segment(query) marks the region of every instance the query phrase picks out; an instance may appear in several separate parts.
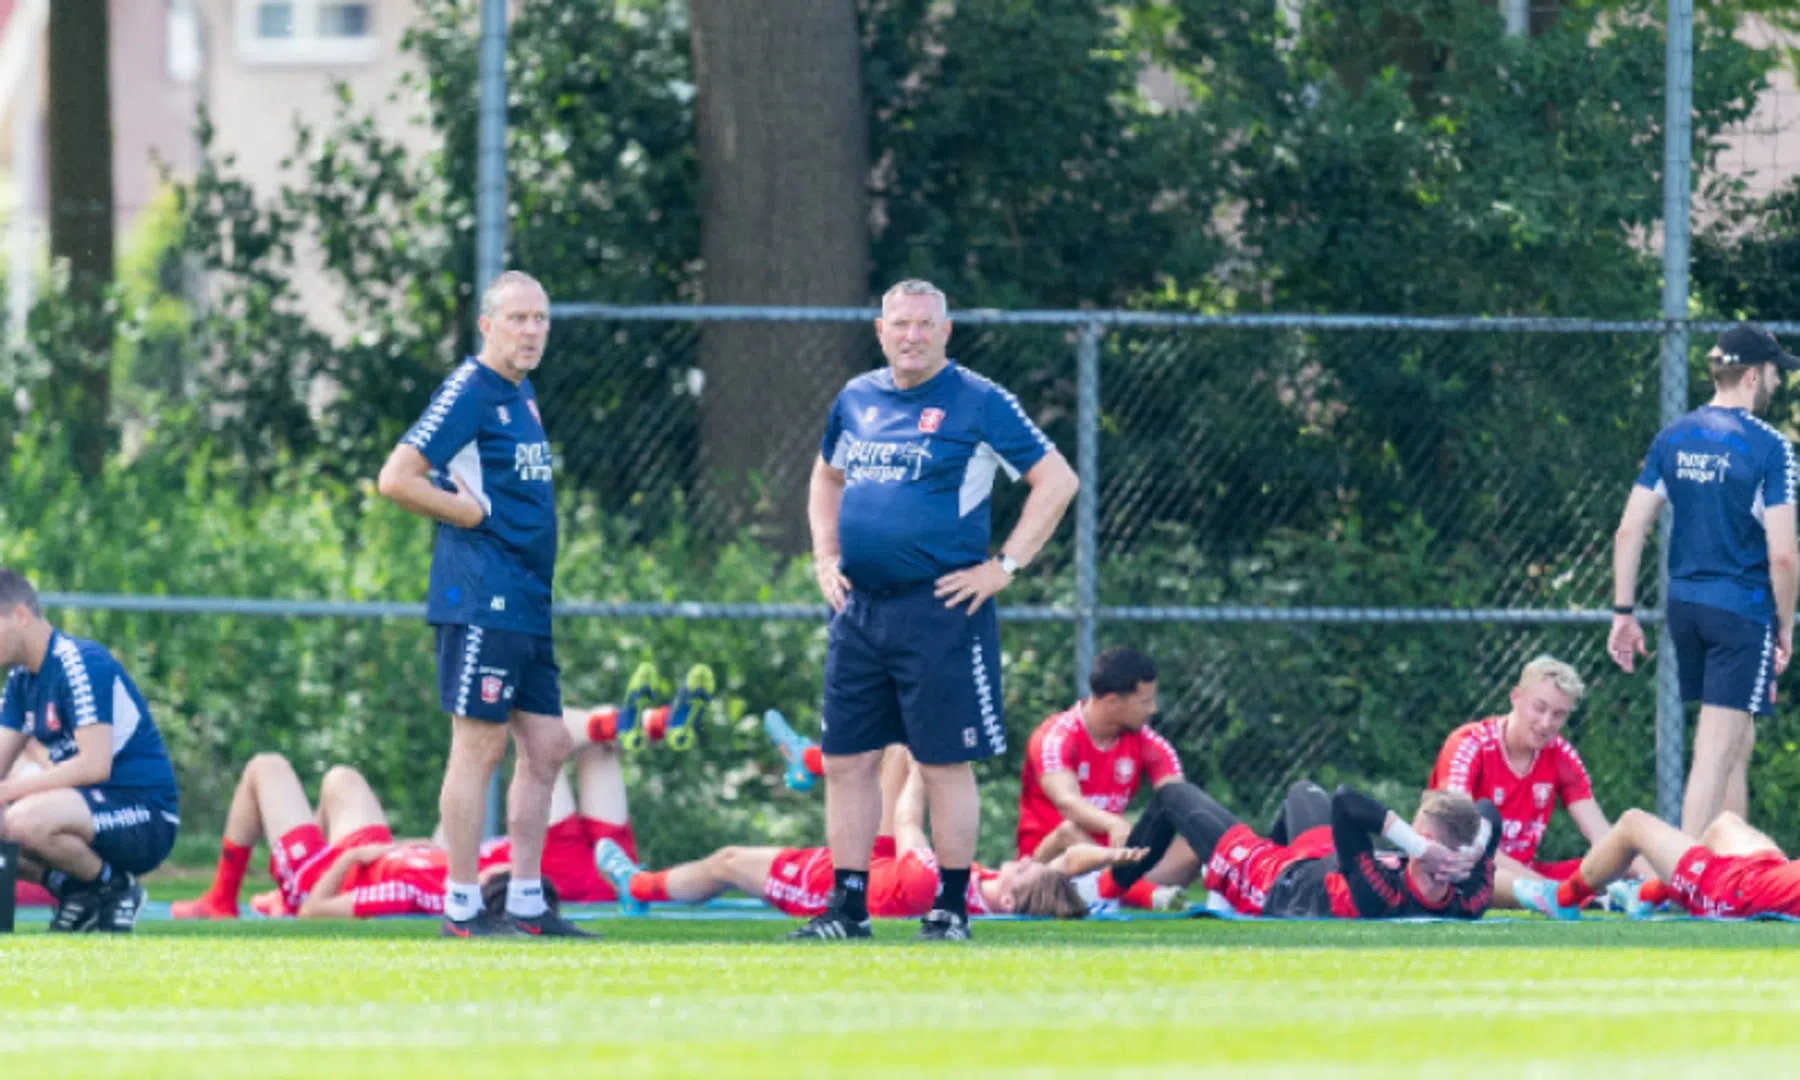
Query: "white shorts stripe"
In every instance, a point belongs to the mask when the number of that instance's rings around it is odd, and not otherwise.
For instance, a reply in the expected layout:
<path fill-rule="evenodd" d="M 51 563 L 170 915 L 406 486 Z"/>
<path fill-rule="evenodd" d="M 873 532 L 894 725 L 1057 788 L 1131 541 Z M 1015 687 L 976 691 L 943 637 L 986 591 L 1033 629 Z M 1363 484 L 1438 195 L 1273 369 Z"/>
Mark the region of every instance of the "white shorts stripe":
<path fill-rule="evenodd" d="M 483 632 L 482 627 L 468 626 L 466 630 L 465 645 L 461 668 L 458 679 L 458 687 L 454 713 L 466 717 L 469 694 L 472 687 L 480 656 Z"/>

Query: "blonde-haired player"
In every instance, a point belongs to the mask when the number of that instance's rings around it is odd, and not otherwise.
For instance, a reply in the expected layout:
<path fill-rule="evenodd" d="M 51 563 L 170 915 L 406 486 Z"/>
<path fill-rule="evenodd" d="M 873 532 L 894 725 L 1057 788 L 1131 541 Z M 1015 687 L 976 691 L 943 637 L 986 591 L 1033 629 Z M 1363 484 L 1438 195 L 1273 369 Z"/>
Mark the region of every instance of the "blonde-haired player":
<path fill-rule="evenodd" d="M 1495 906 L 1518 906 L 1514 883 L 1566 879 L 1581 861 L 1545 862 L 1537 859 L 1538 849 L 1557 805 L 1563 806 L 1589 844 L 1597 843 L 1612 827 L 1595 799 L 1586 768 L 1574 747 L 1561 733 L 1568 718 L 1586 692 L 1584 681 L 1571 665 L 1545 654 L 1526 662 L 1510 695 L 1511 712 L 1464 724 L 1453 731 L 1443 745 L 1427 786 L 1432 789 L 1462 792 L 1476 799 L 1490 799 L 1500 812 L 1503 828 L 1496 864 Z"/>

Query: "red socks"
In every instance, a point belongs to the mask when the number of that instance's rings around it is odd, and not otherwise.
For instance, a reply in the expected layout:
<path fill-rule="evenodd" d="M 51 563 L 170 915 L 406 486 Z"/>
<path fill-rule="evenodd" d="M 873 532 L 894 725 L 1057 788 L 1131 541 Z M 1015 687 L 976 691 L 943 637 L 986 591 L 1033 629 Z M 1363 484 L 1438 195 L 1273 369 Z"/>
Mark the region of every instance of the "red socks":
<path fill-rule="evenodd" d="M 670 898 L 667 888 L 667 871 L 645 871 L 633 876 L 629 883 L 629 893 L 633 899 L 642 902 L 668 902 Z"/>
<path fill-rule="evenodd" d="M 1668 901 L 1670 897 L 1667 885 L 1659 879 L 1653 878 L 1647 880 L 1640 885 L 1638 894 L 1641 901 L 1653 905 L 1659 905 Z"/>
<path fill-rule="evenodd" d="M 1103 899 L 1110 900 L 1117 900 L 1126 894 L 1126 890 L 1117 884 L 1109 868 L 1102 872 L 1096 883 L 1099 896 Z"/>
<path fill-rule="evenodd" d="M 215 879 L 208 894 L 219 902 L 235 906 L 252 854 L 252 848 L 239 846 L 224 839 Z"/>
<path fill-rule="evenodd" d="M 803 766 L 809 773 L 815 776 L 823 776 L 822 751 L 818 745 L 810 745 L 804 751 L 802 757 Z"/>
<path fill-rule="evenodd" d="M 1157 886 L 1147 879 L 1141 879 L 1125 891 L 1121 899 L 1122 906 L 1148 910 L 1153 907 L 1155 893 Z"/>
<path fill-rule="evenodd" d="M 594 710 L 589 714 L 586 730 L 590 742 L 597 744 L 610 743 L 617 735 L 618 709 L 614 706 L 604 706 Z"/>
<path fill-rule="evenodd" d="M 1580 907 L 1595 895 L 1593 888 L 1586 883 L 1578 871 L 1558 886 L 1556 900 L 1559 905 L 1566 907 Z"/>

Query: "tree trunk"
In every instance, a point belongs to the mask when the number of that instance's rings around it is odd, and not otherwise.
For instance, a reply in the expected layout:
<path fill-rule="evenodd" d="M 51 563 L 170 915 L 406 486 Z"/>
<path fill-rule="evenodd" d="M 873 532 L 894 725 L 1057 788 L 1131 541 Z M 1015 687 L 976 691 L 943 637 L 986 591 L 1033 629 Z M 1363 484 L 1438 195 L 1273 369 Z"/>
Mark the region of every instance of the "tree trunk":
<path fill-rule="evenodd" d="M 696 123 L 703 192 L 702 250 L 704 299 L 711 304 L 862 306 L 869 301 L 868 127 L 855 0 L 692 0 L 691 40 L 697 87 Z M 789 551 L 806 548 L 806 483 L 829 404 L 844 382 L 873 352 L 873 332 L 869 324 L 709 323 L 702 332 L 701 446 L 701 525 L 726 534 L 748 526 Z"/>
<path fill-rule="evenodd" d="M 54 341 L 55 367 L 49 389 L 49 404 L 67 431 L 81 472 L 90 478 L 100 471 L 112 440 L 109 421 L 113 338 L 112 320 L 105 310 L 105 295 L 114 275 L 113 139 L 110 94 L 108 0 L 56 0 L 50 6 L 48 25 L 48 113 L 49 243 L 52 260 L 65 260 L 69 272 L 68 301 L 72 334 Z"/>

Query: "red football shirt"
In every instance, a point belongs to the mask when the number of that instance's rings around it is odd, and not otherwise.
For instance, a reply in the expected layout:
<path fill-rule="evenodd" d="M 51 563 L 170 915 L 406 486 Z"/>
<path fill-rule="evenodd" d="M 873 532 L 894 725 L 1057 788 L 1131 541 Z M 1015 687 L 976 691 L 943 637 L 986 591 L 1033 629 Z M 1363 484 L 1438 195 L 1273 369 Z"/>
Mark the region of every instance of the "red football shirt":
<path fill-rule="evenodd" d="M 1503 831 L 1499 851 L 1520 862 L 1531 864 L 1557 805 L 1567 806 L 1593 797 L 1589 776 L 1577 752 L 1567 740 L 1558 736 L 1536 754 L 1524 774 L 1516 773 L 1506 759 L 1503 737 L 1504 717 L 1492 717 L 1457 727 L 1446 740 L 1427 786 L 1433 789 L 1464 792 L 1475 799 L 1491 799 L 1502 817 Z"/>
<path fill-rule="evenodd" d="M 1183 776 L 1177 753 L 1168 741 L 1147 727 L 1135 732 L 1125 732 L 1105 751 L 1096 747 L 1083 720 L 1081 702 L 1071 708 L 1046 720 L 1031 734 L 1025 754 L 1017 841 L 1019 858 L 1030 858 L 1043 839 L 1063 822 L 1063 816 L 1042 789 L 1041 780 L 1046 773 L 1065 771 L 1074 773 L 1084 800 L 1114 815 L 1124 811 L 1144 781 L 1153 785 L 1168 777 Z M 1096 843 L 1106 844 L 1106 836 L 1092 836 Z"/>

